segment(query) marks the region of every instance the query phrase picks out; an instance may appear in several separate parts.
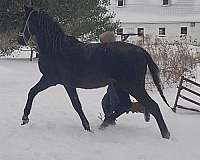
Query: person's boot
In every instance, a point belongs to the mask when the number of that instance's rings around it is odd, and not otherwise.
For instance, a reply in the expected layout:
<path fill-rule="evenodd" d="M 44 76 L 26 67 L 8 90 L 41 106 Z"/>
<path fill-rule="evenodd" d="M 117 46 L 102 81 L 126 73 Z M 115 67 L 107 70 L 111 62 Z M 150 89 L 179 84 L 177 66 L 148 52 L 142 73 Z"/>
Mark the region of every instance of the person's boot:
<path fill-rule="evenodd" d="M 132 113 L 136 113 L 134 112 L 139 113 L 144 113 L 144 118 L 146 122 L 149 122 L 150 120 L 150 115 L 149 111 L 138 102 L 132 102 L 132 104 L 130 106 L 130 110 Z"/>
<path fill-rule="evenodd" d="M 105 122 L 109 125 L 116 125 L 116 119 L 114 120 L 107 121 Z M 105 119 L 107 119 L 106 116 Z"/>
<path fill-rule="evenodd" d="M 116 120 L 112 120 L 114 121 L 110 121 L 109 124 L 112 125 L 116 125 Z"/>
<path fill-rule="evenodd" d="M 130 106 L 130 110 L 132 113 L 136 113 L 134 112 L 139 113 L 144 113 L 144 107 L 138 102 L 132 102 L 132 104 Z"/>

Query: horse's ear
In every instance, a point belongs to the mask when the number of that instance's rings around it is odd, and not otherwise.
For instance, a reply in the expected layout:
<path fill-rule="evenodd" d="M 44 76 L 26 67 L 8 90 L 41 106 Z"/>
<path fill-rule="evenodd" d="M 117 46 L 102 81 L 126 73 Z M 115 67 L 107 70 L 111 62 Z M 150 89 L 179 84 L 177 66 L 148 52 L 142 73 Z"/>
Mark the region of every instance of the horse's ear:
<path fill-rule="evenodd" d="M 25 13 L 29 13 L 32 9 L 33 11 L 33 8 L 26 5 L 24 5 L 24 6 Z"/>

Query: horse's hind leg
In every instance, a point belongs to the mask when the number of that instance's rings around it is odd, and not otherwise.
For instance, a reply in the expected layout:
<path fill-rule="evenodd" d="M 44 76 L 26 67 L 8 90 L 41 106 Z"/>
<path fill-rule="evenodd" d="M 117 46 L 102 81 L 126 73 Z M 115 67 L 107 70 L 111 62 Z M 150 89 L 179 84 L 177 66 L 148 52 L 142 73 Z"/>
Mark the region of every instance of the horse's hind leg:
<path fill-rule="evenodd" d="M 22 119 L 22 125 L 27 124 L 29 122 L 29 118 L 28 117 L 30 113 L 34 97 L 40 92 L 46 89 L 51 86 L 55 85 L 55 83 L 54 83 L 47 78 L 43 76 L 42 76 L 38 83 L 33 87 L 30 90 L 28 94 L 28 98 L 24 109 L 24 113 Z"/>
<path fill-rule="evenodd" d="M 133 91 L 135 92 L 130 94 L 135 97 L 144 107 L 148 108 L 148 110 L 155 118 L 160 130 L 162 137 L 168 139 L 170 138 L 170 134 L 167 127 L 162 115 L 162 114 L 157 103 L 150 97 L 144 89 L 143 90 L 139 90 Z"/>
<path fill-rule="evenodd" d="M 82 109 L 81 104 L 79 100 L 77 92 L 75 88 L 73 88 L 69 87 L 65 85 L 64 86 L 69 96 L 71 101 L 74 108 L 78 114 L 81 120 L 83 126 L 85 130 L 90 131 L 90 126 L 88 121 Z"/>

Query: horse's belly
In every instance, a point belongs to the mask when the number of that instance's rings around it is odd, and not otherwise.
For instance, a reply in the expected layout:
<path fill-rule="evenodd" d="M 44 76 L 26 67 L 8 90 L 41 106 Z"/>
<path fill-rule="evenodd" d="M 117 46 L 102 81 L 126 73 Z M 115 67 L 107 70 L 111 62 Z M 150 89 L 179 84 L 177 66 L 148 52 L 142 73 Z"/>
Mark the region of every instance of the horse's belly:
<path fill-rule="evenodd" d="M 77 87 L 76 88 L 90 89 L 98 88 L 103 87 L 104 87 L 110 83 L 108 82 L 101 82 L 99 83 L 81 83 L 76 85 Z"/>
<path fill-rule="evenodd" d="M 90 89 L 103 87 L 107 85 L 113 81 L 111 79 L 106 77 L 102 75 L 97 75 L 95 76 L 86 76 L 78 77 L 77 79 L 77 76 L 74 80 L 75 84 L 74 84 L 76 88 L 79 88 Z"/>

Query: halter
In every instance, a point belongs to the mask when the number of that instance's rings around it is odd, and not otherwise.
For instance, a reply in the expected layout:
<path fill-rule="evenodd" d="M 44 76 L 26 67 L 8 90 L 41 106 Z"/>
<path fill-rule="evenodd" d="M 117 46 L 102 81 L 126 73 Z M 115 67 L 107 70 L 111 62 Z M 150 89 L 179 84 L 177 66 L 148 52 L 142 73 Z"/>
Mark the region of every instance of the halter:
<path fill-rule="evenodd" d="M 23 32 L 19 32 L 19 36 L 23 38 L 24 41 L 27 45 L 27 41 L 31 38 L 32 35 L 30 31 L 28 22 L 30 18 L 30 16 L 31 16 L 33 12 L 35 12 L 33 9 L 29 14 L 25 24 L 24 27 Z M 28 39 L 26 39 L 25 35 L 26 27 L 30 36 L 30 38 Z"/>

